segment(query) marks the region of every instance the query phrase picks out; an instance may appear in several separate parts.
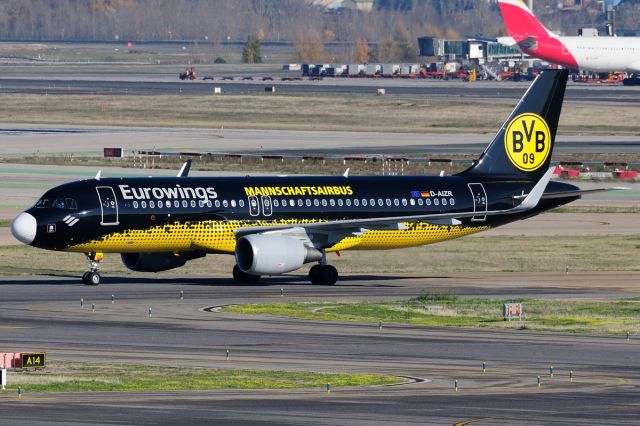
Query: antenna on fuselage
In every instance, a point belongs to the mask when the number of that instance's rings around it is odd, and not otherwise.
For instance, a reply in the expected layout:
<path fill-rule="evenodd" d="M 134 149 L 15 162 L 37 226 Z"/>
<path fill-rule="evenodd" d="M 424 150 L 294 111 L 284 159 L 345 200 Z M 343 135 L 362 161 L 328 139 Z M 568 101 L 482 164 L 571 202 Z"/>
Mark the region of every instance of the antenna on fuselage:
<path fill-rule="evenodd" d="M 99 170 L 96 175 L 95 178 L 95 180 L 100 181 L 101 175 L 101 170 Z"/>
<path fill-rule="evenodd" d="M 177 177 L 187 177 L 189 173 L 192 161 L 190 158 L 189 160 L 185 161 L 185 162 L 177 175 Z"/>
<path fill-rule="evenodd" d="M 347 168 L 343 175 L 344 178 L 348 178 L 349 176 L 349 174 L 350 168 Z"/>

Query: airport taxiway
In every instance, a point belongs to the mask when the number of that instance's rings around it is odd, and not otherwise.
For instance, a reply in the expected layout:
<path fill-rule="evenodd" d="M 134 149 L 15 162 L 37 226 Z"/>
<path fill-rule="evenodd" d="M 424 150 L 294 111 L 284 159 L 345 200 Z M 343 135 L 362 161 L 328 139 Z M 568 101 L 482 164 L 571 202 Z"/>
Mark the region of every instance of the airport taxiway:
<path fill-rule="evenodd" d="M 621 336 L 578 335 L 511 330 L 441 328 L 387 324 L 380 331 L 378 324 L 298 320 L 268 316 L 245 316 L 207 308 L 249 302 L 406 299 L 427 291 L 453 291 L 460 296 L 502 297 L 597 298 L 638 294 L 640 287 L 639 273 L 561 274 L 453 274 L 446 276 L 347 276 L 339 286 L 317 287 L 305 284 L 305 277 L 268 279 L 260 286 L 235 286 L 228 277 L 158 277 L 154 279 L 125 276 L 108 276 L 98 288 L 84 287 L 77 277 L 1 278 L 0 346 L 9 350 L 46 350 L 49 359 L 156 365 L 187 365 L 204 368 L 217 368 L 380 373 L 408 378 L 404 385 L 340 389 L 335 387 L 329 396 L 321 389 L 254 391 L 28 394 L 18 401 L 14 394 L 0 394 L 4 420 L 13 424 L 66 423 L 109 424 L 205 424 L 213 422 L 236 424 L 450 424 L 473 420 L 475 424 L 600 424 L 604 423 L 635 424 L 639 411 L 637 395 L 640 388 L 640 343 L 635 338 L 629 343 Z M 81 296 L 88 303 L 96 303 L 96 313 L 78 306 Z M 551 363 L 557 369 L 554 379 L 546 374 Z M 481 373 L 482 361 L 488 362 L 489 373 Z M 569 369 L 575 371 L 574 383 L 568 381 Z M 147 317 L 148 306 L 154 307 L 154 318 Z M 542 388 L 536 388 L 536 376 L 542 376 Z M 459 380 L 460 391 L 453 391 L 453 381 Z M 118 295 L 116 304 L 110 304 L 111 293 Z M 603 284 L 608 279 L 619 284 L 613 287 Z M 178 300 L 179 290 L 184 290 L 184 300 Z M 231 357 L 225 361 L 225 350 L 230 349 Z"/>
<path fill-rule="evenodd" d="M 98 73 L 91 75 L 90 69 L 83 72 L 51 72 L 27 78 L 22 74 L 7 70 L 0 79 L 0 93 L 33 93 L 84 94 L 131 94 L 135 95 L 186 94 L 207 94 L 213 92 L 213 87 L 219 87 L 226 93 L 244 94 L 251 93 L 264 93 L 264 87 L 275 86 L 278 93 L 300 94 L 323 93 L 354 94 L 375 94 L 376 88 L 385 88 L 388 95 L 406 98 L 472 99 L 491 100 L 520 98 L 529 86 L 531 82 L 491 81 L 479 81 L 468 83 L 461 80 L 387 79 L 377 78 L 371 79 L 329 78 L 319 81 L 262 81 L 257 75 L 254 81 L 237 81 L 242 78 L 236 74 L 236 81 L 222 80 L 223 75 L 215 76 L 216 80 L 179 81 L 176 74 L 153 75 L 138 71 L 130 73 Z M 569 82 L 567 88 L 566 101 L 571 102 L 637 106 L 640 102 L 638 95 L 640 88 L 632 86 L 590 84 Z"/>

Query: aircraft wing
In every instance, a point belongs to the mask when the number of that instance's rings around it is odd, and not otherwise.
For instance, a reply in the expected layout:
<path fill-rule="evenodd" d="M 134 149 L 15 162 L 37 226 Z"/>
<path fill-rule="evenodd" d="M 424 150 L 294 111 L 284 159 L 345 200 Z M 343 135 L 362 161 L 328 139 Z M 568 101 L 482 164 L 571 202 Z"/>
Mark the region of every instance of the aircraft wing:
<path fill-rule="evenodd" d="M 550 168 L 527 195 L 523 195 L 523 201 L 516 207 L 508 209 L 478 212 L 474 211 L 417 215 L 396 216 L 360 219 L 352 219 L 294 224 L 278 226 L 242 227 L 235 230 L 236 238 L 251 234 L 262 233 L 275 234 L 285 234 L 295 229 L 295 233 L 299 235 L 300 228 L 304 230 L 306 234 L 338 232 L 342 235 L 350 233 L 360 233 L 367 230 L 394 229 L 401 229 L 401 223 L 408 222 L 425 222 L 440 225 L 458 225 L 462 222 L 458 219 L 479 216 L 489 216 L 519 213 L 535 208 L 543 195 L 554 169 Z"/>

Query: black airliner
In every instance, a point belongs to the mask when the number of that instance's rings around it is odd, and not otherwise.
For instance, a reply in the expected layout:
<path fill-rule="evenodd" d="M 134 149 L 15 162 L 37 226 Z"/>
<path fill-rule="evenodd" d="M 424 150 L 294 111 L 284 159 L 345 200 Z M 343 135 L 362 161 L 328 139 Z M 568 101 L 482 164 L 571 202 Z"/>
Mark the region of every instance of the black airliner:
<path fill-rule="evenodd" d="M 326 262 L 326 253 L 352 249 L 367 250 L 399 248 L 428 244 L 460 237 L 533 216 L 577 199 L 585 192 L 572 185 L 551 181 L 550 161 L 567 80 L 567 70 L 546 70 L 536 79 L 479 159 L 467 171 L 451 176 L 383 176 L 215 177 L 188 177 L 189 163 L 185 165 L 177 177 L 145 178 L 101 178 L 99 173 L 95 178 L 65 184 L 47 191 L 33 207 L 18 215 L 12 223 L 12 233 L 20 242 L 44 249 L 85 253 L 90 269 L 82 277 L 86 285 L 98 285 L 101 279 L 97 270 L 104 253 L 120 253 L 124 265 L 133 271 L 158 272 L 183 266 L 187 261 L 211 254 L 233 254 L 236 260 L 232 275 L 237 282 L 257 282 L 261 275 L 277 275 L 296 270 L 308 263 L 316 263 L 308 273 L 312 284 L 334 285 L 338 279 L 337 269 Z"/>

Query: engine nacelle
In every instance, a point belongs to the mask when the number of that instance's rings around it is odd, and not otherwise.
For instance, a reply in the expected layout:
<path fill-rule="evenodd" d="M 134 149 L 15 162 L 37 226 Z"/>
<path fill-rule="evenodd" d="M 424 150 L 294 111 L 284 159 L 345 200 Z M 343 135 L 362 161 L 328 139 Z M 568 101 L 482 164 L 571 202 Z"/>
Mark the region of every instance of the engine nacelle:
<path fill-rule="evenodd" d="M 177 268 L 185 265 L 187 261 L 206 256 L 206 252 L 170 252 L 148 253 L 122 253 L 121 258 L 123 263 L 128 269 L 139 272 L 159 272 Z"/>
<path fill-rule="evenodd" d="M 241 271 L 254 275 L 274 275 L 281 274 L 299 269 L 305 263 L 316 261 L 322 259 L 322 254 L 319 250 L 305 246 L 301 239 L 286 236 L 253 234 L 241 237 L 237 242 L 235 255 L 237 265 Z"/>

